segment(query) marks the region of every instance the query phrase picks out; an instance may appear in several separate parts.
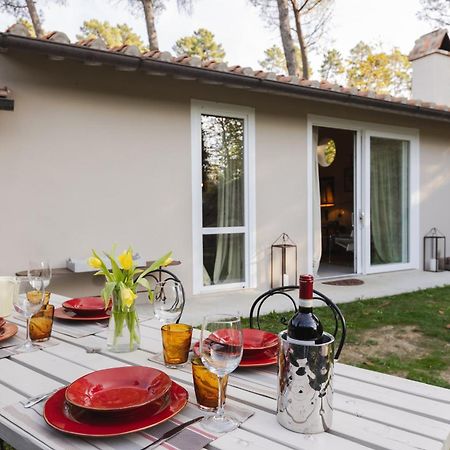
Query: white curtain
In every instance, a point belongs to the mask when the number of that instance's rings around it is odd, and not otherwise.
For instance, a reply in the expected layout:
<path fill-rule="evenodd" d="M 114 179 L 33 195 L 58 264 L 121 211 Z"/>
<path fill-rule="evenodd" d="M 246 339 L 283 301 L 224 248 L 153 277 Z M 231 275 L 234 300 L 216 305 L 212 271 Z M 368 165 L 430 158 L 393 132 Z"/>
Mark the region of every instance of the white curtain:
<path fill-rule="evenodd" d="M 317 275 L 322 254 L 322 229 L 321 220 L 320 197 L 319 167 L 317 158 L 318 132 L 318 128 L 313 126 L 313 159 L 312 182 L 312 208 L 313 230 L 313 271 L 314 275 Z"/>

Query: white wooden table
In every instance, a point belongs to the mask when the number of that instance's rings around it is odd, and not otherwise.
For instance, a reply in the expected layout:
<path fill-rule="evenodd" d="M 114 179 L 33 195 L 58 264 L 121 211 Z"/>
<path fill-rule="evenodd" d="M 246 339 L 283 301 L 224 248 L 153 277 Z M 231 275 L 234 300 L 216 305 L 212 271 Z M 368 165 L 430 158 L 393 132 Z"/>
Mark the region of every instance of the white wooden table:
<path fill-rule="evenodd" d="M 313 435 L 304 435 L 292 432 L 280 426 L 276 419 L 276 368 L 238 369 L 230 379 L 227 391 L 227 404 L 238 404 L 255 411 L 254 415 L 243 423 L 240 428 L 222 436 L 208 445 L 209 449 L 266 449 L 275 450 L 285 448 L 327 450 L 377 449 L 404 450 L 408 449 L 445 450 L 450 449 L 450 390 L 424 384 L 337 363 L 336 367 L 333 426 L 329 432 Z M 150 355 L 161 351 L 159 323 L 153 319 L 141 323 L 142 349 L 131 353 L 86 353 L 86 347 L 105 347 L 105 330 L 98 334 L 76 339 L 56 332 L 52 338 L 59 344 L 36 352 L 0 359 L 0 407 L 52 390 L 94 370 L 131 364 L 149 366 L 161 369 L 161 365 L 149 360 Z M 0 438 L 13 445 L 16 449 L 31 450 L 37 449 L 70 450 L 50 447 L 13 423 L 0 416 Z M 195 403 L 190 370 L 187 366 L 184 370 L 164 369 L 174 380 L 188 389 L 191 401 Z"/>

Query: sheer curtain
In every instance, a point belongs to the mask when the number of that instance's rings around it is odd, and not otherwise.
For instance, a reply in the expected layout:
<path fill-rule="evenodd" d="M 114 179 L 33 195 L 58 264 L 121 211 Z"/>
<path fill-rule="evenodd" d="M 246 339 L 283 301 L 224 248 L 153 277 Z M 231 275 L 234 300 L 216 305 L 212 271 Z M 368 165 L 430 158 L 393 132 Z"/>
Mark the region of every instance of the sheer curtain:
<path fill-rule="evenodd" d="M 408 184 L 407 168 L 408 142 L 391 139 L 371 137 L 370 161 L 371 165 L 371 177 L 370 181 L 371 197 L 371 264 L 380 264 L 404 262 L 407 257 L 407 247 L 405 243 L 408 242 L 407 226 L 408 218 L 407 210 L 408 200 L 407 188 Z"/>
<path fill-rule="evenodd" d="M 225 144 L 224 149 L 226 156 L 226 163 L 218 179 L 218 196 L 217 227 L 227 227 L 240 225 L 240 215 L 244 208 L 243 201 L 243 185 L 241 177 L 238 175 L 241 170 L 241 163 L 240 158 L 232 158 Z M 214 267 L 213 280 L 214 284 L 236 282 L 241 280 L 243 271 L 243 263 L 241 243 L 241 234 L 219 234 L 217 237 L 217 249 Z"/>
<path fill-rule="evenodd" d="M 313 230 L 313 271 L 314 275 L 317 275 L 320 263 L 322 252 L 322 229 L 321 220 L 320 197 L 319 165 L 318 164 L 317 154 L 316 150 L 318 145 L 318 128 L 313 126 L 313 159 L 312 182 L 312 208 Z"/>

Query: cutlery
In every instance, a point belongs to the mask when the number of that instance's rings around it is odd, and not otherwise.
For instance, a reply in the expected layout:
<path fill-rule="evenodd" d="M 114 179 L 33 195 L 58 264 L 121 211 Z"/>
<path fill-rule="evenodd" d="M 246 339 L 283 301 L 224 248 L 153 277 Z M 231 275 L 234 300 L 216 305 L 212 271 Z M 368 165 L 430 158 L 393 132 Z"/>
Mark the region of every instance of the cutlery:
<path fill-rule="evenodd" d="M 158 439 L 152 443 L 140 449 L 143 450 L 147 450 L 155 448 L 173 437 L 179 433 L 184 429 L 189 426 L 199 421 L 205 417 L 203 416 L 199 416 L 187 422 L 181 424 L 168 431 L 165 433 Z"/>
<path fill-rule="evenodd" d="M 60 389 L 61 388 L 57 388 L 47 393 L 43 394 L 33 397 L 29 398 L 24 404 L 25 409 L 26 408 L 29 408 L 35 405 L 44 400 L 56 392 L 56 391 Z"/>

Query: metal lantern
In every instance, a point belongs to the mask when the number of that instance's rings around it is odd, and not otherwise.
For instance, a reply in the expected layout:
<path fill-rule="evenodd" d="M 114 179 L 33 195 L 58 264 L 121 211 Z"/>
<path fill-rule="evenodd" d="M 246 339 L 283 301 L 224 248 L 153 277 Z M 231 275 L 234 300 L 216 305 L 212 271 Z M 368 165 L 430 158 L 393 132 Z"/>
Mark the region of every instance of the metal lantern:
<path fill-rule="evenodd" d="M 288 286 L 289 285 L 297 285 L 297 246 L 286 233 L 282 233 L 276 241 L 271 245 L 271 288 Z"/>
<path fill-rule="evenodd" d="M 432 228 L 424 237 L 423 264 L 423 270 L 434 272 L 442 271 L 445 269 L 446 253 L 446 237 L 436 228 Z"/>

